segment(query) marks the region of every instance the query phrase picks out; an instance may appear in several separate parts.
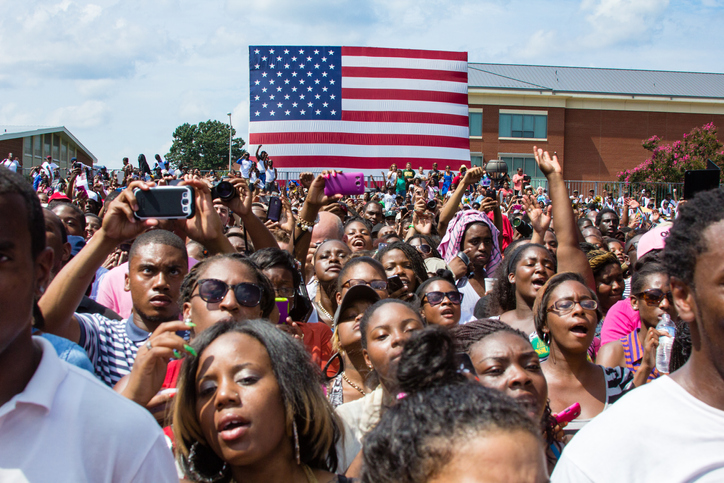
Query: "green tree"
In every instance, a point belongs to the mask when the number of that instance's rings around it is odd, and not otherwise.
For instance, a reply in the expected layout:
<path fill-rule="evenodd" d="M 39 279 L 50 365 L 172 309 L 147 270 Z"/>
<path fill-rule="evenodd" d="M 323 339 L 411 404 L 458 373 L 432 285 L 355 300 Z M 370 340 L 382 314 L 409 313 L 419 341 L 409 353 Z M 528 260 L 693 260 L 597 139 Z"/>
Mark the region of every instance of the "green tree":
<path fill-rule="evenodd" d="M 186 123 L 176 128 L 173 134 L 173 143 L 165 158 L 175 167 L 182 166 L 204 170 L 227 168 L 229 163 L 229 125 L 215 120 L 210 120 L 205 122 L 201 122 L 197 125 Z M 232 161 L 236 160 L 245 152 L 243 148 L 245 141 L 241 138 L 234 137 L 237 130 L 231 128 L 232 138 Z"/>
<path fill-rule="evenodd" d="M 651 152 L 651 156 L 641 164 L 629 170 L 622 171 L 618 175 L 619 181 L 630 183 L 683 182 L 685 170 L 706 169 L 707 158 L 711 160 L 722 169 L 721 174 L 724 181 L 724 152 L 722 143 L 717 139 L 717 128 L 712 122 L 703 126 L 692 129 L 688 134 L 684 134 L 682 140 L 678 140 L 670 144 L 662 144 L 660 138 L 655 135 L 643 142 L 643 147 Z"/>

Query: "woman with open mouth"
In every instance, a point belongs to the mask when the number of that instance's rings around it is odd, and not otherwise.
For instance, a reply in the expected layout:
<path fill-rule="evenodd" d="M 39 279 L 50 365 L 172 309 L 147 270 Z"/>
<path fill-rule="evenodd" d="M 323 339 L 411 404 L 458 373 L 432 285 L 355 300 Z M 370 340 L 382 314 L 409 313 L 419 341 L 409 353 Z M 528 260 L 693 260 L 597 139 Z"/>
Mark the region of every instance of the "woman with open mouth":
<path fill-rule="evenodd" d="M 371 235 L 371 229 L 366 221 L 360 218 L 356 218 L 347 222 L 344 227 L 344 231 L 348 247 L 354 253 L 366 251 L 371 251 L 373 247 L 373 243 Z"/>
<path fill-rule="evenodd" d="M 459 292 L 454 283 L 451 272 L 448 272 L 449 277 L 434 277 L 429 279 L 418 288 L 416 295 L 420 302 L 420 312 L 428 325 L 439 325 L 450 328 L 458 325 L 462 319 L 465 323 L 472 318 L 471 314 L 467 313 L 463 315 L 461 311 L 461 306 L 463 299 L 463 294 Z"/>
<path fill-rule="evenodd" d="M 548 384 L 551 410 L 558 413 L 576 403 L 580 403 L 581 411 L 579 418 L 572 421 L 564 430 L 567 436 L 572 436 L 593 418 L 635 386 L 632 372 L 624 367 L 605 368 L 590 361 L 588 353 L 601 314 L 595 292 L 588 287 L 580 275 L 569 271 L 553 276 L 539 292 L 533 309 L 536 328 L 540 338 L 547 343 L 550 349 L 550 357 L 541 365 Z"/>
<path fill-rule="evenodd" d="M 192 344 L 198 355 L 189 355 L 182 365 L 174 414 L 174 425 L 178 460 L 186 475 L 193 481 L 220 481 L 268 482 L 272 481 L 347 482 L 347 478 L 333 474 L 338 464 L 335 444 L 340 436 L 338 420 L 324 395 L 315 369 L 303 346 L 264 320 L 219 323 L 200 334 Z"/>

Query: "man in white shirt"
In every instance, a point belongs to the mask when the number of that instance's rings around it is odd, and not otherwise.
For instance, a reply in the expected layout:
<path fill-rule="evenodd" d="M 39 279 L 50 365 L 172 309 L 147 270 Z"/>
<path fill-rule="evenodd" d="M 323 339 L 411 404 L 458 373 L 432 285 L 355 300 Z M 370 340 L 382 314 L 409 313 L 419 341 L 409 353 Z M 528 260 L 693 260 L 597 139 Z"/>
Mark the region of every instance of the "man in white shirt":
<path fill-rule="evenodd" d="M 254 163 L 250 160 L 250 156 L 248 152 L 245 152 L 239 160 L 237 160 L 237 164 L 241 164 L 241 177 L 248 180 L 250 177 L 250 171 L 253 164 Z"/>
<path fill-rule="evenodd" d="M 7 159 L 3 160 L 2 165 L 6 167 L 13 172 L 17 172 L 22 166 L 18 157 L 17 156 L 13 157 L 12 153 L 9 153 Z"/>
<path fill-rule="evenodd" d="M 581 430 L 565 448 L 552 476 L 552 482 L 659 482 L 666 481 L 706 483 L 724 481 L 724 323 L 724 293 L 721 288 L 724 263 L 724 190 L 716 189 L 697 196 L 683 207 L 666 240 L 663 255 L 664 263 L 671 278 L 671 291 L 680 319 L 689 326 L 691 335 L 691 355 L 684 365 L 677 369 L 681 352 L 675 342 L 672 360 L 675 371 L 631 392 Z"/>
<path fill-rule="evenodd" d="M 31 335 L 35 301 L 43 294 L 53 263 L 53 250 L 46 247 L 44 217 L 39 200 L 29 184 L 19 175 L 0 167 L 0 308 L 0 465 L 0 482 L 67 481 L 122 482 L 146 481 L 178 482 L 172 455 L 165 442 L 163 433 L 147 411 L 107 389 L 91 375 L 60 360 L 49 341 Z"/>

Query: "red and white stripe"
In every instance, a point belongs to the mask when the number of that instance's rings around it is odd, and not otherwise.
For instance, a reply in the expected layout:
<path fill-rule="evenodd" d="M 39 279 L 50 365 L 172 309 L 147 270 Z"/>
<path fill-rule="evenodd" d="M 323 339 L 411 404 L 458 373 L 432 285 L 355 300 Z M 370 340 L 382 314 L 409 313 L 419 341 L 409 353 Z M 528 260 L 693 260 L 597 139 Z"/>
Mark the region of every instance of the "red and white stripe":
<path fill-rule="evenodd" d="M 277 168 L 342 168 L 377 174 L 395 162 L 401 170 L 409 160 L 416 170 L 420 165 L 428 169 L 436 161 L 441 169 L 448 164 L 455 169 L 470 162 L 469 145 L 467 83 L 467 53 L 362 47 L 342 47 L 342 119 L 333 121 L 250 121 L 249 145 L 263 144 Z"/>

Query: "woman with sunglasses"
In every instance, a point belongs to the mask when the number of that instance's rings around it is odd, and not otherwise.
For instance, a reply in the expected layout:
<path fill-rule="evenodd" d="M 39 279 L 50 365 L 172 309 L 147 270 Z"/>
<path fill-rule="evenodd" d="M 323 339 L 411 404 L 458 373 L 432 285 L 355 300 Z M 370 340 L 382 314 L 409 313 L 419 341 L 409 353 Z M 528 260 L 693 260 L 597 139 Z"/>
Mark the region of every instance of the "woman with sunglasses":
<path fill-rule="evenodd" d="M 377 379 L 371 376 L 362 353 L 361 338 L 359 322 L 364 311 L 377 300 L 388 298 L 386 275 L 383 267 L 377 260 L 366 256 L 358 256 L 349 260 L 342 270 L 337 280 L 336 302 L 338 307 L 336 312 L 332 345 L 335 356 L 327 365 L 327 376 L 333 378 L 328 385 L 328 396 L 334 407 L 360 398 L 371 392 L 377 385 Z M 368 291 L 356 291 L 348 298 L 347 294 L 353 287 L 364 286 L 376 294 L 376 298 L 370 295 Z"/>
<path fill-rule="evenodd" d="M 624 367 L 605 368 L 595 364 L 589 359 L 588 350 L 592 343 L 600 313 L 595 293 L 586 284 L 580 274 L 565 272 L 553 276 L 538 293 L 533 310 L 535 323 L 539 337 L 549 345 L 550 355 L 541 365 L 548 384 L 551 411 L 558 413 L 576 403 L 580 403 L 581 411 L 579 418 L 571 422 L 564 431 L 567 436 L 572 436 L 594 417 L 599 414 L 634 386 L 633 373 Z"/>
<path fill-rule="evenodd" d="M 347 478 L 333 474 L 338 465 L 335 444 L 340 437 L 339 422 L 323 394 L 317 371 L 300 344 L 274 328 L 265 320 L 219 323 L 201 334 L 193 343 L 195 354 L 186 358 L 181 370 L 173 419 L 177 457 L 187 479 L 197 482 L 320 482 L 324 483 L 347 482 Z"/>
<path fill-rule="evenodd" d="M 431 278 L 421 284 L 416 293 L 417 297 L 420 302 L 420 313 L 428 325 L 440 325 L 448 328 L 453 327 L 459 324 L 461 320 L 467 321 L 472 318 L 471 314 L 461 314 L 461 305 L 464 296 L 458 290 L 453 281 L 451 272 L 448 272 L 448 277 L 440 276 Z"/>
<path fill-rule="evenodd" d="M 430 236 L 422 234 L 417 234 L 410 237 L 407 241 L 408 244 L 416 248 L 424 260 L 432 257 L 441 259 L 442 257 L 437 249 L 437 243 L 434 242 Z"/>
<path fill-rule="evenodd" d="M 274 290 L 266 276 L 251 262 L 241 254 L 233 253 L 214 256 L 197 263 L 185 277 L 180 290 L 180 300 L 185 324 L 191 331 L 191 337 L 218 323 L 262 318 L 270 315 L 274 307 Z M 140 349 L 131 372 L 114 387 L 116 391 L 157 413 L 162 412 L 171 395 L 158 393 L 163 389 L 172 389 L 176 387 L 176 381 L 181 364 L 181 354 L 173 349 L 177 344 L 178 336 L 175 327 L 170 325 L 169 329 L 154 337 L 153 347 Z M 191 354 L 190 346 L 186 345 L 186 351 Z"/>
<path fill-rule="evenodd" d="M 641 327 L 622 338 L 604 345 L 599 351 L 597 358 L 597 364 L 607 367 L 625 366 L 636 373 L 635 380 L 637 387 L 660 376 L 655 367 L 656 363 L 656 352 L 661 334 L 655 329 L 663 314 L 668 314 L 672 320 L 677 320 L 677 313 L 673 304 L 669 278 L 663 265 L 656 263 L 648 263 L 633 274 L 631 286 L 632 294 L 630 298 L 631 307 L 638 313 L 641 320 Z"/>

